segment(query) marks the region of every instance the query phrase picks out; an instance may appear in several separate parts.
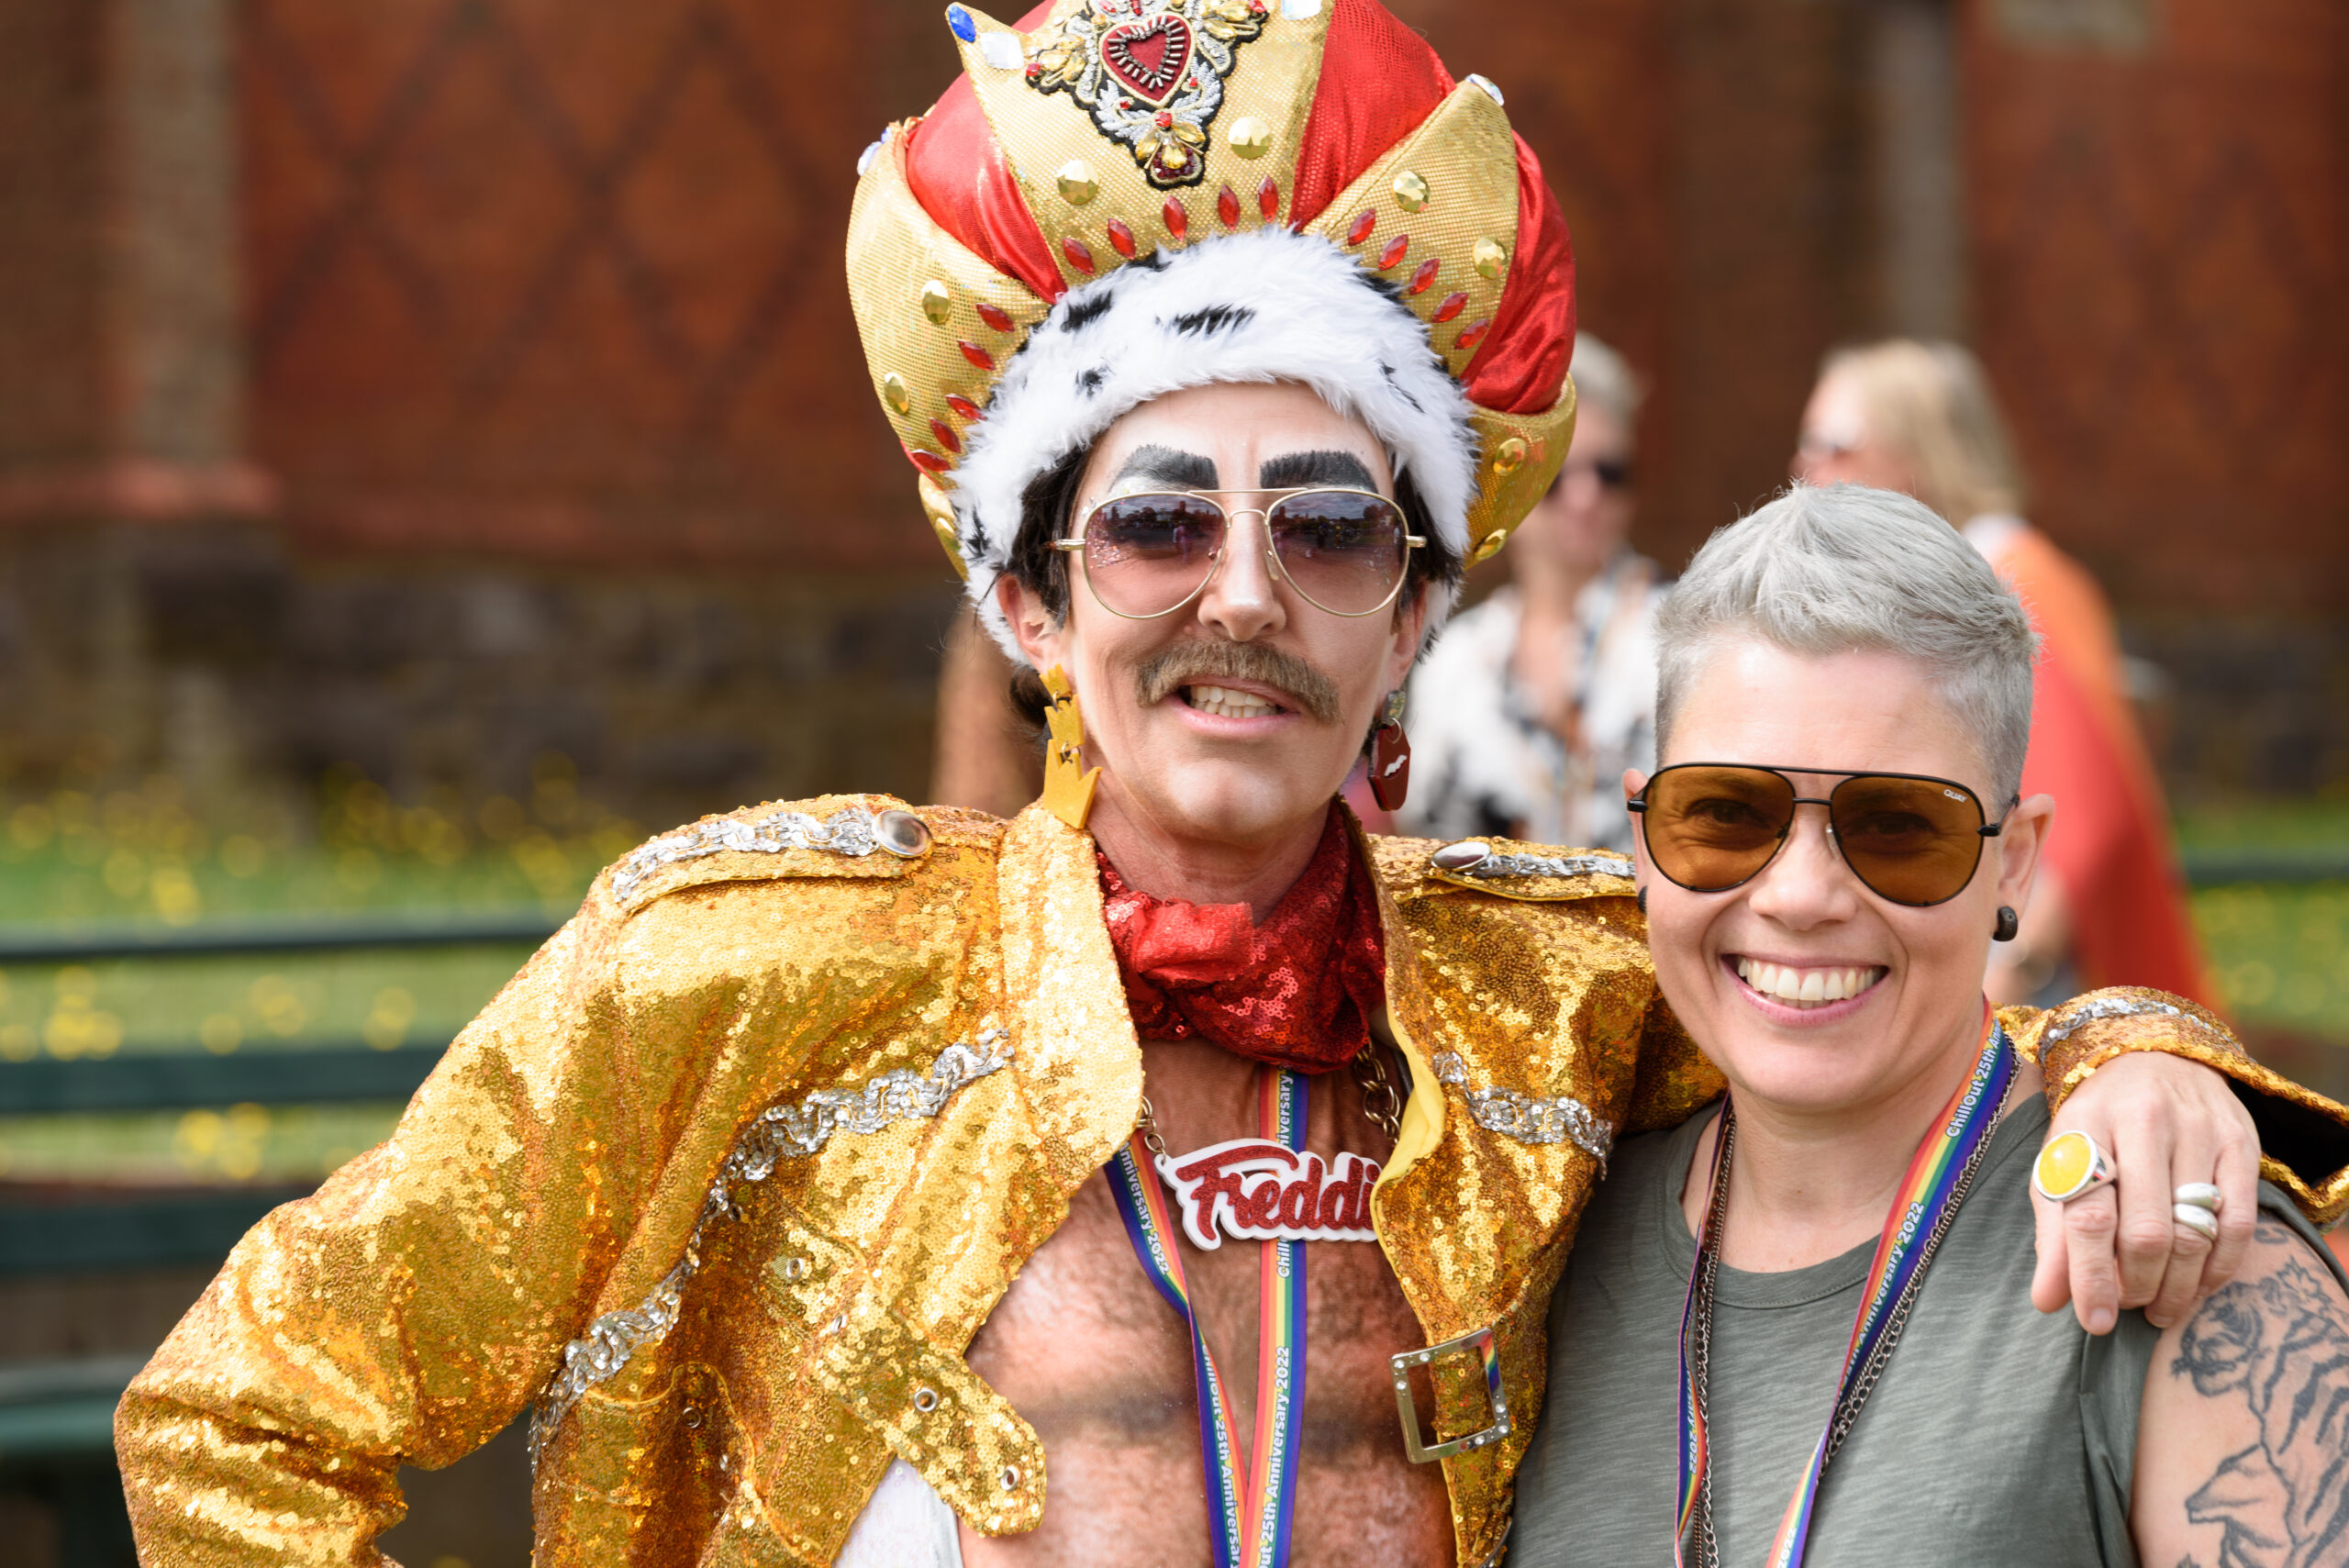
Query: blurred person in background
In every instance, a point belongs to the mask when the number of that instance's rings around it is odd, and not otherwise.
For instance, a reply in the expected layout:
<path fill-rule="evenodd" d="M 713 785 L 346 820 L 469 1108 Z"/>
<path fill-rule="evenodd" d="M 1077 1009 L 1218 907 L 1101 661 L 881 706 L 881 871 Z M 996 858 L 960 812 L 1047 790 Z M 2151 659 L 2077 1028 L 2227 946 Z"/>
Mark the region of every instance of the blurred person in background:
<path fill-rule="evenodd" d="M 1511 582 L 1455 618 L 1411 681 L 1410 710 L 1419 770 L 1414 795 L 1397 819 L 1402 830 L 1445 839 L 1484 834 L 1624 851 L 1631 840 L 1619 783 L 1623 771 L 1653 765 L 1654 614 L 1663 588 L 1659 568 L 1626 543 L 1634 513 L 1634 425 L 1642 389 L 1624 358 L 1586 332 L 1576 338 L 1571 371 L 1580 401 L 1570 454 L 1551 489 L 1510 539 Z"/>
<path fill-rule="evenodd" d="M 2132 706 L 2110 606 L 2093 576 L 2021 517 L 2025 485 L 1980 361 L 1957 345 L 1892 339 L 1830 354 L 1804 413 L 1793 474 L 1812 484 L 1854 483 L 1912 494 L 1951 522 L 2021 595 L 2043 639 L 2023 794 L 2054 795 L 2063 810 L 2018 940 L 1995 955 L 1987 984 L 1994 1001 L 2017 1002 L 2068 996 L 2081 989 L 2127 984 L 2172 991 L 2208 1005 L 2214 1000 L 2189 919 L 2162 791 Z"/>

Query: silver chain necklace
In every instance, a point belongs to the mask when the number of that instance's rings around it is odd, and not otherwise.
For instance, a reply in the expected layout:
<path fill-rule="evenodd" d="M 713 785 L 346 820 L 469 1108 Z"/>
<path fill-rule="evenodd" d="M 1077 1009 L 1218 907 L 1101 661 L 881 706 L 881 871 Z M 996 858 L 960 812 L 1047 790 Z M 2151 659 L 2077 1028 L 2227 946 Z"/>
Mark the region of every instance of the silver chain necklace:
<path fill-rule="evenodd" d="M 1905 1329 L 1930 1263 L 1955 1218 L 1991 1145 L 2004 1106 L 1993 1110 L 1990 1129 L 1981 1137 L 1961 1168 L 1947 1203 L 1921 1244 L 1919 1263 L 1893 1308 L 1883 1335 L 1835 1404 L 1826 1436 L 1826 1455 L 1830 1462 L 1844 1442 Z M 1699 1250 L 1689 1356 L 1692 1390 L 1699 1418 L 1709 1432 L 1709 1373 L 1720 1258 L 1720 1240 L 1724 1227 L 1735 1133 L 1731 1102 L 1723 1100 L 1712 1185 Z M 1709 1452 L 1698 1489 L 1694 1525 L 1700 1568 L 1719 1568 L 1720 1559 L 1713 1521 L 1712 1480 L 1715 1468 Z"/>

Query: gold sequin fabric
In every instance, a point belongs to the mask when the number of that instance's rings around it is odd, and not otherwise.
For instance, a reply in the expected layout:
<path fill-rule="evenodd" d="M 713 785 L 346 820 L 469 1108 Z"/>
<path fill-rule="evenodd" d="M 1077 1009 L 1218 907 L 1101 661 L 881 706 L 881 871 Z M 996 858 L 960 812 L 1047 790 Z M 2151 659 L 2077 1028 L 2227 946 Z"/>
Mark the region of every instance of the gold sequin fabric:
<path fill-rule="evenodd" d="M 2259 1128 L 2263 1151 L 2261 1175 L 2288 1194 L 2312 1222 L 2324 1227 L 2339 1222 L 2349 1210 L 2349 1147 L 2343 1137 L 2344 1107 L 2252 1060 L 2221 1018 L 2190 1001 L 2157 990 L 2114 986 L 2091 992 L 2044 1012 L 2025 1008 L 2002 1008 L 2000 1016 L 2021 1048 L 2040 1061 L 2051 1103 L 2060 1105 L 2095 1069 L 2130 1051 L 2155 1051 L 2199 1062 L 2238 1084 Z"/>
<path fill-rule="evenodd" d="M 852 854 L 824 834 L 738 832 L 726 826 L 903 808 L 881 796 L 844 796 L 758 807 L 660 841 L 694 850 L 627 861 L 455 1042 L 388 1140 L 255 1227 L 124 1398 L 117 1447 L 144 1562 L 180 1565 L 363 1564 L 401 1511 L 396 1466 L 448 1463 L 535 1406 L 537 1565 L 829 1563 L 893 1456 L 911 1463 L 974 1529 L 999 1536 L 1034 1528 L 1050 1483 L 1035 1432 L 963 1359 L 1016 1271 L 1065 1219 L 1071 1196 L 1135 1127 L 1143 1082 L 1088 838 L 1037 807 L 1011 821 L 930 808 L 927 855 Z M 1492 887 L 1432 876 L 1423 841 L 1355 839 L 1377 874 L 1390 1023 L 1413 1080 L 1397 1147 L 1373 1202 L 1381 1241 L 1431 1344 L 1494 1325 L 1512 1429 L 1508 1438 L 1445 1461 L 1461 1562 L 1487 1561 L 1505 1539 L 1511 1479 L 1541 1412 L 1545 1310 L 1608 1138 L 1675 1122 L 1719 1092 L 1720 1081 L 1658 1000 L 1629 882 L 1600 876 Z M 2112 1049 L 2178 1049 L 2176 1018 L 2149 1014 L 2082 1020 L 2063 1086 Z M 1487 1425 L 1480 1366 L 1456 1356 L 1434 1370 L 1439 1437 Z"/>

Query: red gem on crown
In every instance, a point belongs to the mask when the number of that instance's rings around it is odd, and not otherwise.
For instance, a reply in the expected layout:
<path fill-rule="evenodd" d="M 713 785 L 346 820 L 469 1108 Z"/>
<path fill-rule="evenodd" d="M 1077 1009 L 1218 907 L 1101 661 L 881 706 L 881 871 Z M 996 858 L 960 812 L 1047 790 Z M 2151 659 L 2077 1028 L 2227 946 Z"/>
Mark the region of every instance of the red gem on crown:
<path fill-rule="evenodd" d="M 1096 263 L 1089 247 L 1073 236 L 1063 239 L 1061 248 L 1064 256 L 1070 264 L 1089 276 L 1096 272 Z"/>
<path fill-rule="evenodd" d="M 966 340 L 958 340 L 958 348 L 967 361 L 982 371 L 994 371 L 995 361 L 988 350 Z"/>
<path fill-rule="evenodd" d="M 1441 259 L 1435 256 L 1430 256 L 1422 261 L 1415 272 L 1408 287 L 1408 292 L 1414 295 L 1424 293 L 1435 281 L 1441 270 Z"/>
<path fill-rule="evenodd" d="M 1375 227 L 1376 215 L 1374 209 L 1364 209 L 1352 221 L 1347 231 L 1345 243 L 1350 247 L 1358 246 L 1367 239 Z"/>
<path fill-rule="evenodd" d="M 1217 209 L 1222 224 L 1228 228 L 1235 228 L 1239 221 L 1241 214 L 1239 197 L 1228 183 L 1220 189 L 1217 198 Z"/>
<path fill-rule="evenodd" d="M 1407 232 L 1396 236 L 1384 247 L 1378 258 L 1377 268 L 1382 271 L 1391 269 L 1401 261 L 1407 254 L 1409 247 L 1409 238 Z"/>
<path fill-rule="evenodd" d="M 1267 175 L 1260 186 L 1257 195 L 1259 211 L 1264 218 L 1269 222 L 1277 217 L 1281 205 L 1281 195 L 1277 185 L 1274 179 Z"/>
<path fill-rule="evenodd" d="M 982 417 L 983 410 L 970 399 L 956 393 L 949 393 L 944 395 L 944 401 L 951 411 L 964 421 L 973 421 Z"/>
<path fill-rule="evenodd" d="M 999 307 L 990 304 L 981 302 L 976 305 L 976 311 L 983 322 L 993 330 L 1000 332 L 1008 332 L 1015 329 L 1015 322 L 1009 315 Z"/>
<path fill-rule="evenodd" d="M 1187 210 L 1178 199 L 1170 196 L 1162 209 L 1162 217 L 1169 235 L 1179 240 L 1186 237 L 1187 227 Z"/>
<path fill-rule="evenodd" d="M 1450 322 L 1464 310 L 1469 296 L 1464 292 L 1453 292 L 1443 298 L 1435 308 L 1432 318 L 1437 323 Z"/>
<path fill-rule="evenodd" d="M 1122 219 L 1110 218 L 1106 225 L 1108 237 L 1112 246 L 1122 258 L 1130 259 L 1136 255 L 1136 239 L 1130 228 Z"/>

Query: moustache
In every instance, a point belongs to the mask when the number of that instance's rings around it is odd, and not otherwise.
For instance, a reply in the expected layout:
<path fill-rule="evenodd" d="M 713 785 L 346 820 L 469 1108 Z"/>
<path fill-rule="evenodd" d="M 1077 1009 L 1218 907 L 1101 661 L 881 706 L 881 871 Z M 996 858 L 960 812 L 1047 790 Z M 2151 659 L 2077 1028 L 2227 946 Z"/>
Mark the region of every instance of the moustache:
<path fill-rule="evenodd" d="M 1137 695 L 1142 706 L 1152 706 L 1186 685 L 1222 678 L 1270 685 L 1292 700 L 1298 709 L 1319 722 L 1331 723 L 1340 718 L 1340 696 L 1334 681 L 1300 658 L 1260 643 L 1218 640 L 1182 642 L 1158 651 L 1136 666 Z"/>

